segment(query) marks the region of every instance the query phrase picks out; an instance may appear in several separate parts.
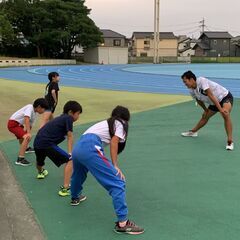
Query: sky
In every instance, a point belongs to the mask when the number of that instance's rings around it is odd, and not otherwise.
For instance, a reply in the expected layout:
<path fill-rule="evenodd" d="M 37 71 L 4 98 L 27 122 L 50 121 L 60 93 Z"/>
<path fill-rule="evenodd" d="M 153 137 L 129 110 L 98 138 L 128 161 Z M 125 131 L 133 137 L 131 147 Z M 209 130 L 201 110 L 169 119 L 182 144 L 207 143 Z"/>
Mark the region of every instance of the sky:
<path fill-rule="evenodd" d="M 232 36 L 236 36 L 240 35 L 240 23 L 239 25 L 240 0 L 160 0 L 160 32 L 174 32 L 175 36 L 182 35 L 186 35 L 190 37 L 199 37 L 200 31 L 200 22 L 204 17 L 206 28 L 205 26 L 205 31 L 228 31 Z M 100 29 L 110 29 L 126 36 L 126 37 L 130 37 L 134 31 L 153 31 L 154 27 L 154 0 L 85 0 L 85 5 L 91 9 L 90 17 Z"/>

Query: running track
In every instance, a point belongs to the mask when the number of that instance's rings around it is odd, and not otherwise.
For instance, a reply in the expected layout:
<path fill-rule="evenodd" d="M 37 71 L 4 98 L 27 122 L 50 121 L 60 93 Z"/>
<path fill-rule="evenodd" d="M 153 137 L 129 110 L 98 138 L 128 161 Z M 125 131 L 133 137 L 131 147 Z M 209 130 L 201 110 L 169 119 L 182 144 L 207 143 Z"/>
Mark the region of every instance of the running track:
<path fill-rule="evenodd" d="M 233 65 L 229 64 L 200 64 L 196 65 L 192 64 L 166 64 L 158 65 L 147 64 L 143 65 L 77 65 L 55 66 L 31 67 L 26 67 L 4 68 L 0 69 L 0 78 L 30 82 L 47 83 L 47 74 L 52 71 L 58 71 L 61 77 L 61 85 L 77 87 L 102 89 L 115 90 L 138 92 L 158 93 L 177 94 L 188 94 L 188 90 L 183 84 L 180 78 L 182 72 L 190 69 L 197 70 L 201 69 L 200 73 L 204 72 L 206 77 L 209 77 L 222 85 L 231 91 L 235 97 L 240 97 L 240 75 L 232 70 Z M 235 73 L 235 75 L 231 76 L 226 73 L 223 78 L 219 77 L 218 69 L 227 72 L 230 65 L 230 71 Z M 240 64 L 234 64 L 235 68 L 240 70 Z M 210 70 L 214 68 L 214 72 Z"/>

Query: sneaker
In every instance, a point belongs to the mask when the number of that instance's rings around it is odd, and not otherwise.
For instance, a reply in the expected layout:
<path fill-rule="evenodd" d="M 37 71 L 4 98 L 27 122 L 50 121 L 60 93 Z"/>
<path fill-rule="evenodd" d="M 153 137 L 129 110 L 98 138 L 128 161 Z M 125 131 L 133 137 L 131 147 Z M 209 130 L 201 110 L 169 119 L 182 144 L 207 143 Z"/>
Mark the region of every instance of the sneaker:
<path fill-rule="evenodd" d="M 24 158 L 20 158 L 18 157 L 17 161 L 15 163 L 16 165 L 27 166 L 31 165 L 31 163 Z"/>
<path fill-rule="evenodd" d="M 35 152 L 34 149 L 35 148 L 29 147 L 25 150 L 25 153 L 34 153 Z"/>
<path fill-rule="evenodd" d="M 226 145 L 226 150 L 230 150 L 230 151 L 234 150 L 234 143 L 233 142 L 231 143 Z"/>
<path fill-rule="evenodd" d="M 117 233 L 123 233 L 135 235 L 142 234 L 144 231 L 144 229 L 138 226 L 133 222 L 129 220 L 125 223 L 127 224 L 123 227 L 120 227 L 118 222 L 117 221 L 114 229 L 114 231 Z"/>
<path fill-rule="evenodd" d="M 58 193 L 59 195 L 63 197 L 71 195 L 70 194 L 70 187 L 66 188 L 63 186 L 59 187 L 61 188 L 59 192 Z"/>
<path fill-rule="evenodd" d="M 38 173 L 37 178 L 38 179 L 43 179 L 48 175 L 48 171 L 45 169 L 43 169 L 41 173 Z"/>
<path fill-rule="evenodd" d="M 76 206 L 80 204 L 78 203 L 85 201 L 87 197 L 84 195 L 80 195 L 80 197 L 75 199 L 72 198 L 71 203 L 69 203 L 73 206 Z"/>
<path fill-rule="evenodd" d="M 186 137 L 197 137 L 198 135 L 198 133 L 197 132 L 193 132 L 190 130 L 191 131 L 181 133 L 181 136 Z"/>

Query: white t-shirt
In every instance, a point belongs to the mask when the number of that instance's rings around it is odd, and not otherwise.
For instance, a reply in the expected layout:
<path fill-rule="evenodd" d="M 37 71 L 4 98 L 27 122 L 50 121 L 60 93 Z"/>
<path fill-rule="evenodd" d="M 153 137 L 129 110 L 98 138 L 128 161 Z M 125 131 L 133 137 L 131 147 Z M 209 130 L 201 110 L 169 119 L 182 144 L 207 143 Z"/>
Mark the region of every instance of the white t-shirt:
<path fill-rule="evenodd" d="M 16 112 L 10 117 L 10 120 L 14 120 L 18 122 L 22 125 L 24 125 L 24 117 L 27 116 L 30 118 L 30 125 L 32 126 L 36 118 L 37 114 L 34 110 L 33 105 L 31 104 L 29 104 L 20 109 Z"/>
<path fill-rule="evenodd" d="M 200 77 L 196 79 L 197 87 L 196 89 L 190 89 L 190 93 L 193 98 L 209 104 L 212 105 L 214 105 L 214 103 L 210 100 L 205 91 L 208 89 L 210 89 L 215 97 L 217 98 L 218 102 L 221 102 L 222 100 L 229 92 L 227 89 L 215 82 L 211 81 L 206 78 L 202 77 Z"/>
<path fill-rule="evenodd" d="M 109 133 L 109 129 L 107 120 L 105 120 L 98 123 L 97 123 L 85 131 L 83 134 L 84 135 L 88 133 L 96 134 L 96 135 L 100 137 L 101 141 L 106 145 L 110 143 L 111 139 L 111 137 Z M 116 120 L 114 125 L 115 131 L 115 136 L 119 137 L 120 138 L 120 142 L 124 142 L 125 140 L 125 134 L 122 123 L 117 120 Z"/>

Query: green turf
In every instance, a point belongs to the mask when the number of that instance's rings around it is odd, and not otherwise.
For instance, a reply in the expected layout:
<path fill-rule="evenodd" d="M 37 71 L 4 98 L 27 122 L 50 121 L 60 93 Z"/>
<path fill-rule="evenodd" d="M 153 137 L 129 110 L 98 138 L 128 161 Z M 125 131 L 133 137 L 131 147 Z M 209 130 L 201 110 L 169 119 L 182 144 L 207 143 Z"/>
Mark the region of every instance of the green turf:
<path fill-rule="evenodd" d="M 62 180 L 62 168 L 56 169 L 51 162 L 46 163 L 49 171 L 48 179 L 40 180 L 35 179 L 36 173 L 33 166 L 24 168 L 11 164 L 14 171 L 49 240 L 64 239 L 79 239 L 83 240 L 96 239 L 103 240 L 122 239 L 143 239 L 148 240 L 152 239 L 175 240 L 234 240 L 238 239 L 240 232 L 239 222 L 240 218 L 239 192 L 240 166 L 239 157 L 240 153 L 238 131 L 239 101 L 236 101 L 233 112 L 234 133 L 236 149 L 231 152 L 225 151 L 225 135 L 222 119 L 219 115 L 213 118 L 205 128 L 199 134 L 199 138 L 184 138 L 180 136 L 180 132 L 191 128 L 201 114 L 200 110 L 192 102 L 188 102 L 135 114 L 132 116 L 128 144 L 126 150 L 120 157 L 120 165 L 127 178 L 127 200 L 130 213 L 129 217 L 145 228 L 146 232 L 140 236 L 124 236 L 115 234 L 112 230 L 115 217 L 110 198 L 103 188 L 92 178 L 90 174 L 84 187 L 84 192 L 88 197 L 87 201 L 76 207 L 70 207 L 68 198 L 61 198 L 57 196 L 57 189 Z M 18 148 L 16 140 L 2 143 L 2 149 L 11 163 L 15 160 Z M 75 135 L 79 136 L 88 125 L 84 125 L 76 128 Z M 33 163 L 35 158 L 33 153 L 29 158 Z"/>
<path fill-rule="evenodd" d="M 85 123 L 102 119 L 108 117 L 111 111 L 115 106 L 120 104 L 128 107 L 131 112 L 140 112 L 148 109 L 152 109 L 180 102 L 188 101 L 191 98 L 188 96 L 178 95 L 156 94 L 138 93 L 118 91 L 101 90 L 91 89 L 86 89 L 74 87 L 64 87 L 60 85 L 59 102 L 55 114 L 57 115 L 61 113 L 65 103 L 70 100 L 75 100 L 82 104 L 83 110 L 79 123 Z M 1 112 L 0 141 L 11 140 L 15 136 L 8 132 L 6 125 L 8 119 L 14 112 L 26 105 L 33 102 L 37 97 L 43 97 L 44 93 L 45 85 L 41 84 L 6 80 L 0 79 L 0 106 Z M 39 126 L 38 121 L 33 128 L 33 133 L 36 133 Z"/>

